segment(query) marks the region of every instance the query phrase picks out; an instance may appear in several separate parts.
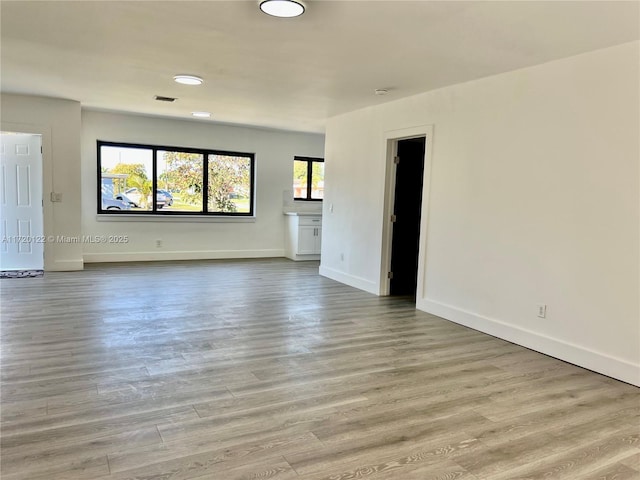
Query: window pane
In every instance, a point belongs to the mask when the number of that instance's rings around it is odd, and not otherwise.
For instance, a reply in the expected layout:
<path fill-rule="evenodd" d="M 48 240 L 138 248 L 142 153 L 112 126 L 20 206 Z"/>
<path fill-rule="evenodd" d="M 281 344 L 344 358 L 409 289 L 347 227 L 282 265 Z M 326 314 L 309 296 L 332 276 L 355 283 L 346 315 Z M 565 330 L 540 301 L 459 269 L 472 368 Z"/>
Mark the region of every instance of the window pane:
<path fill-rule="evenodd" d="M 175 147 L 174 148 L 148 145 L 119 144 L 98 141 L 99 152 L 98 165 L 101 172 L 98 188 L 102 193 L 102 203 L 98 205 L 98 213 L 116 209 L 139 213 L 168 214 L 201 214 L 252 215 L 254 210 L 254 188 L 253 184 L 254 160 L 253 154 L 247 153 L 217 152 L 209 150 Z M 154 185 L 156 189 L 156 197 L 152 198 Z M 210 167 L 205 172 L 205 162 Z"/>
<path fill-rule="evenodd" d="M 312 180 L 311 199 L 323 199 L 324 193 L 324 162 L 312 162 Z"/>
<path fill-rule="evenodd" d="M 293 184 L 294 198 L 307 198 L 307 172 L 308 162 L 301 160 L 294 160 L 294 169 Z"/>
<path fill-rule="evenodd" d="M 101 145 L 100 150 L 101 184 L 102 198 L 102 210 L 114 211 L 119 210 L 142 211 L 152 208 L 151 202 L 152 180 L 152 150 L 148 149 L 132 148 Z"/>
<path fill-rule="evenodd" d="M 172 151 L 158 151 L 157 164 L 157 193 L 156 198 L 157 208 L 168 211 L 185 212 L 203 212 L 203 154 Z"/>
<path fill-rule="evenodd" d="M 251 157 L 245 157 L 211 154 L 208 158 L 208 183 L 209 187 L 208 196 L 208 211 L 223 213 L 251 213 Z"/>

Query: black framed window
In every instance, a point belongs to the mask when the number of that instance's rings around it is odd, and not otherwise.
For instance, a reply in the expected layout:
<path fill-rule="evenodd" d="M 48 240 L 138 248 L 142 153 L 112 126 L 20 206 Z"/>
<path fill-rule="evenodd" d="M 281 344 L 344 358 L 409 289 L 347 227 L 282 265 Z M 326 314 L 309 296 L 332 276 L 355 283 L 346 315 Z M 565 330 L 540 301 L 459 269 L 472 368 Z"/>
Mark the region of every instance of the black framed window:
<path fill-rule="evenodd" d="M 254 198 L 255 158 L 254 154 L 182 147 L 133 144 L 97 141 L 98 172 L 98 214 L 120 214 L 143 215 L 148 214 L 185 215 L 254 216 Z"/>
<path fill-rule="evenodd" d="M 295 156 L 294 161 L 293 186 L 294 196 L 295 200 L 321 201 L 324 196 L 324 158 L 303 157 Z"/>

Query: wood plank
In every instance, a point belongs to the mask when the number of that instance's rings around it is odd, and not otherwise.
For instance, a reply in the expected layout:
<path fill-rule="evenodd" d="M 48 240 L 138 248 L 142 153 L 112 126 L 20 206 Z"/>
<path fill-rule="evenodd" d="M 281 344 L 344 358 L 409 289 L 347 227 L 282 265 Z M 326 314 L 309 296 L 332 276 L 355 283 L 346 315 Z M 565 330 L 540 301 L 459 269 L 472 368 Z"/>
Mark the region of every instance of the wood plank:
<path fill-rule="evenodd" d="M 421 312 L 408 298 L 377 297 L 318 276 L 318 263 L 272 259 L 211 261 L 88 265 L 83 272 L 47 272 L 42 279 L 3 280 L 0 298 L 2 337 L 0 466 L 3 480 L 105 480 L 200 479 L 345 480 L 349 479 L 398 480 L 640 479 L 640 389 Z M 155 278 L 171 279 L 166 290 L 135 288 Z"/>

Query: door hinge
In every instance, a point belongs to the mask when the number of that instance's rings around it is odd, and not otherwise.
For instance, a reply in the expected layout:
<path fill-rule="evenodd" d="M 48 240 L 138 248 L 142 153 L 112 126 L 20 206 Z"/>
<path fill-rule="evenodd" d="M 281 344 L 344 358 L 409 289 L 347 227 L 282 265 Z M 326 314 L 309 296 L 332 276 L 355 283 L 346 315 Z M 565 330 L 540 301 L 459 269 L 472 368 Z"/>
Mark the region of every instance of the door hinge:
<path fill-rule="evenodd" d="M 393 272 L 388 272 L 388 276 L 387 274 L 388 279 L 393 279 Z"/>
<path fill-rule="evenodd" d="M 393 160 L 394 160 L 394 164 L 398 165 L 400 162 L 400 158 L 399 156 L 395 156 Z"/>
<path fill-rule="evenodd" d="M 394 214 L 393 213 L 390 217 L 390 221 L 391 223 L 395 223 L 397 220 L 397 216 Z"/>

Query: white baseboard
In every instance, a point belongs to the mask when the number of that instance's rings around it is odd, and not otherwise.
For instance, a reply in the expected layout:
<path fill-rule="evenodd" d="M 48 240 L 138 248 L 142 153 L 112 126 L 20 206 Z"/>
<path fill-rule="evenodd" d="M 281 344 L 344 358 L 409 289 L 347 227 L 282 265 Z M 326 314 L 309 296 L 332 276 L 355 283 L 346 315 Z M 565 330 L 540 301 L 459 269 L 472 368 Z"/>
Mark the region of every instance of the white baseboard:
<path fill-rule="evenodd" d="M 379 295 L 379 286 L 375 283 L 360 277 L 355 276 L 324 266 L 320 265 L 319 270 L 320 275 L 350 286 L 363 290 L 376 295 Z"/>
<path fill-rule="evenodd" d="M 204 251 L 164 251 L 112 253 L 84 253 L 84 263 L 132 262 L 139 261 L 160 261 L 183 260 L 201 260 L 224 259 L 259 258 L 284 257 L 284 249 L 265 249 L 261 250 L 226 250 Z"/>
<path fill-rule="evenodd" d="M 295 255 L 297 254 L 291 255 L 287 254 L 286 257 L 287 258 L 291 260 L 298 261 L 317 261 L 321 259 L 321 255 Z"/>
<path fill-rule="evenodd" d="M 618 358 L 577 345 L 508 324 L 464 310 L 432 300 L 422 299 L 417 302 L 417 308 L 431 314 L 528 348 L 562 360 L 640 387 L 640 366 Z"/>
<path fill-rule="evenodd" d="M 45 267 L 45 271 L 80 271 L 84 269 L 84 265 L 82 260 L 58 260 L 51 262 L 46 262 Z"/>

